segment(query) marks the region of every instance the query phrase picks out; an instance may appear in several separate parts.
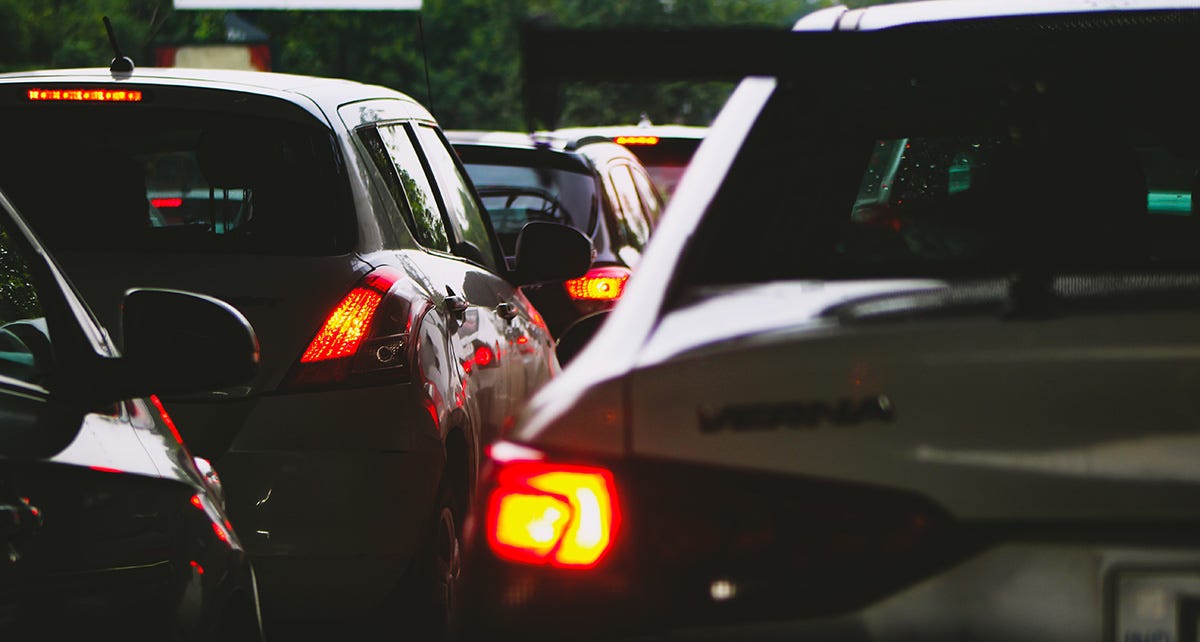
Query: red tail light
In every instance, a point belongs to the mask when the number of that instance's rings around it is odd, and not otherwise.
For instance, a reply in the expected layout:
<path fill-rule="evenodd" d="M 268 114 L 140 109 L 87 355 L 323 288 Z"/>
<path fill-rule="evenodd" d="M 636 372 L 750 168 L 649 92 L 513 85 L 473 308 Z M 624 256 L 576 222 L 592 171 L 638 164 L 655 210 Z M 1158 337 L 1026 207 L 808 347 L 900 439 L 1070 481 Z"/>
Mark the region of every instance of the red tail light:
<path fill-rule="evenodd" d="M 610 301 L 619 299 L 623 292 L 625 285 L 631 274 L 629 269 L 617 266 L 593 267 L 582 277 L 565 281 L 564 285 L 569 296 L 576 300 L 599 301 Z"/>
<path fill-rule="evenodd" d="M 596 566 L 611 548 L 620 522 L 620 513 L 612 473 L 602 468 L 561 464 L 538 460 L 539 453 L 501 442 L 489 450 L 495 465 L 494 484 L 487 497 L 486 533 L 491 550 L 500 558 L 523 563 L 570 568 L 590 568 Z"/>
<path fill-rule="evenodd" d="M 348 357 L 354 355 L 366 337 L 368 329 L 386 290 L 382 292 L 367 286 L 358 286 L 347 295 L 328 318 L 301 358 L 301 363 L 310 363 Z"/>
<path fill-rule="evenodd" d="M 162 198 L 152 198 L 150 201 L 152 206 L 158 209 L 177 208 L 183 206 L 183 199 L 180 197 L 164 197 Z"/>
<path fill-rule="evenodd" d="M 291 386 L 302 387 L 340 383 L 345 382 L 356 375 L 368 375 L 385 371 L 405 370 L 407 338 L 407 301 L 400 297 L 388 295 L 403 276 L 390 268 L 379 268 L 367 276 L 342 299 L 328 316 L 300 357 L 288 380 Z M 386 307 L 388 314 L 379 314 Z"/>

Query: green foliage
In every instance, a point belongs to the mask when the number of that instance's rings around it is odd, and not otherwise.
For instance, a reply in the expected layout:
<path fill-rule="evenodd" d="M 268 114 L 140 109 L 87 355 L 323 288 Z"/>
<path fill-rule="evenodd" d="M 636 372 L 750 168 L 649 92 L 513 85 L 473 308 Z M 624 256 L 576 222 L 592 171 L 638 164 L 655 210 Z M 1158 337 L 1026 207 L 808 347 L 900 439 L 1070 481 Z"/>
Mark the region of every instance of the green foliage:
<path fill-rule="evenodd" d="M 835 0 L 425 0 L 420 16 L 411 12 L 317 11 L 313 12 L 243 11 L 238 14 L 270 34 L 275 71 L 341 77 L 398 88 L 427 104 L 446 128 L 517 129 L 524 127 L 517 34 L 521 22 L 534 16 L 568 27 L 628 25 L 674 27 L 732 25 L 774 25 L 785 28 L 804 14 Z M 225 41 L 224 12 L 175 11 L 171 0 L 0 0 L 0 70 L 106 65 L 112 56 L 100 18 L 109 15 L 125 52 L 142 65 L 150 64 L 153 44 Z M 643 112 L 659 123 L 707 124 L 725 100 L 731 85 L 671 83 L 658 85 L 571 86 L 565 89 L 561 125 L 635 123 Z M 873 0 L 849 0 L 850 5 L 870 4 Z M 422 42 L 428 55 L 428 84 Z"/>

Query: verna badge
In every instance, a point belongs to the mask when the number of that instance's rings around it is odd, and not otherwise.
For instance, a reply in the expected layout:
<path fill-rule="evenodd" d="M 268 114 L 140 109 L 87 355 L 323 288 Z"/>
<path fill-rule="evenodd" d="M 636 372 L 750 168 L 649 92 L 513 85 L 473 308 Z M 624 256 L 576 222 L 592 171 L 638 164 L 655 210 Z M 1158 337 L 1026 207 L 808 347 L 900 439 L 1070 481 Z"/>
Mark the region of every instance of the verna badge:
<path fill-rule="evenodd" d="M 895 407 L 886 395 L 880 395 L 859 400 L 845 398 L 832 401 L 795 402 L 730 406 L 719 409 L 703 406 L 698 411 L 700 432 L 708 434 L 726 431 L 755 431 L 785 429 L 800 430 L 817 428 L 824 424 L 836 427 L 846 427 L 872 421 L 890 423 L 895 418 Z"/>

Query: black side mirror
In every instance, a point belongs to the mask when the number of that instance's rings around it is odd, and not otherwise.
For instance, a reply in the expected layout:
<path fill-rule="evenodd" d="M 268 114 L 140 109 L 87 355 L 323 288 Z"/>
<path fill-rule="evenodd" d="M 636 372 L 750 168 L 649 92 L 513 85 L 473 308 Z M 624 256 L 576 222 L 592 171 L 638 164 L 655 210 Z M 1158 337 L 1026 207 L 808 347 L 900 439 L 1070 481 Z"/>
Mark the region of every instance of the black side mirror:
<path fill-rule="evenodd" d="M 526 224 L 522 229 L 516 241 L 515 264 L 514 271 L 517 285 L 525 285 L 566 280 L 584 275 L 590 267 L 592 259 L 592 244 L 585 235 L 572 227 L 555 223 L 534 221 Z"/>
<path fill-rule="evenodd" d="M 588 344 L 610 314 L 611 310 L 603 310 L 578 319 L 566 328 L 562 333 L 557 343 L 556 352 L 560 365 L 565 366 Z"/>
<path fill-rule="evenodd" d="M 121 327 L 124 340 L 124 354 L 114 390 L 115 399 L 156 394 L 202 392 L 247 382 L 257 374 L 259 359 L 259 345 L 253 329 L 243 315 L 230 305 L 212 297 L 178 291 L 158 289 L 133 289 L 126 293 L 122 312 Z"/>

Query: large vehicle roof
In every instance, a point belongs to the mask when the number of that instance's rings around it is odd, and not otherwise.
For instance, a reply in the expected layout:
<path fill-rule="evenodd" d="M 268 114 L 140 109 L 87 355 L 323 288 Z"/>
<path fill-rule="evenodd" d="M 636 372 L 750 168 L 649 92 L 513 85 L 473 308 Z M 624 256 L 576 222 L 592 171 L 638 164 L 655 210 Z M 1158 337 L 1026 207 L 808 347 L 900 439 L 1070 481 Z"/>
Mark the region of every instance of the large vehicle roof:
<path fill-rule="evenodd" d="M 833 7 L 812 13 L 799 20 L 793 29 L 802 31 L 817 30 L 849 30 L 868 31 L 922 23 L 1055 14 L 1072 14 L 1117 11 L 1139 11 L 1200 9 L 1196 0 L 924 0 L 916 2 L 903 2 L 851 10 L 841 6 Z"/>
<path fill-rule="evenodd" d="M 429 119 L 434 119 L 416 100 L 405 94 L 389 88 L 343 79 L 265 72 L 211 69 L 139 67 L 129 74 L 115 74 L 104 68 L 54 69 L 15 72 L 0 74 L 0 84 L 44 81 L 57 83 L 72 82 L 120 85 L 127 84 L 142 84 L 219 89 L 285 97 L 297 102 L 302 97 L 332 110 L 344 103 L 359 100 L 378 98 L 391 98 L 406 101 L 420 108 L 418 112 Z"/>

